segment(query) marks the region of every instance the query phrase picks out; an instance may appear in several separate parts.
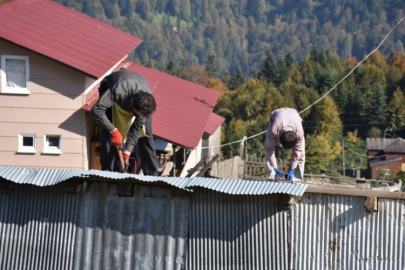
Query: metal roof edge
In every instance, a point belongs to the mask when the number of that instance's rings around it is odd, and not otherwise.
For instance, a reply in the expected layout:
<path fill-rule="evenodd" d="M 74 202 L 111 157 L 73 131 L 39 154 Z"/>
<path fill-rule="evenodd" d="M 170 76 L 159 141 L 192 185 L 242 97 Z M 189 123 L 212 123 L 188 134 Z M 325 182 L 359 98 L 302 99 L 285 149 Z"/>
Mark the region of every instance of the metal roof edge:
<path fill-rule="evenodd" d="M 187 188 L 193 189 L 195 187 L 199 187 L 206 188 L 211 190 L 233 195 L 256 195 L 279 194 L 281 193 L 296 196 L 302 196 L 305 192 L 308 185 L 301 183 L 288 183 L 257 180 L 229 179 L 208 178 L 196 177 L 192 177 L 188 183 Z"/>
<path fill-rule="evenodd" d="M 398 157 L 394 157 L 383 160 L 371 160 L 369 161 L 370 167 L 373 167 L 381 165 L 387 164 L 398 161 L 402 160 L 402 156 L 396 156 Z"/>
<path fill-rule="evenodd" d="M 168 177 L 148 176 L 125 173 L 111 172 L 107 171 L 91 170 L 60 169 L 35 168 L 19 167 L 14 167 L 0 166 L 0 178 L 2 178 L 20 184 L 31 184 L 39 186 L 50 186 L 75 178 L 81 178 L 89 180 L 92 180 L 91 177 L 96 177 L 114 180 L 125 180 L 131 179 L 146 182 L 163 182 L 181 189 L 185 189 L 186 184 L 189 180 L 188 178 Z"/>
<path fill-rule="evenodd" d="M 236 195 L 260 195 L 281 193 L 298 196 L 302 196 L 308 185 L 303 184 L 261 181 L 225 179 L 197 177 L 192 178 L 180 177 L 170 177 L 150 176 L 95 170 L 56 169 L 38 168 L 16 167 L 0 166 L 0 178 L 21 184 L 31 184 L 39 186 L 51 186 L 67 180 L 81 178 L 89 180 L 93 177 L 96 177 L 113 180 L 137 180 L 145 182 L 163 182 L 169 185 L 192 192 L 194 187 L 201 187 L 224 193 Z"/>

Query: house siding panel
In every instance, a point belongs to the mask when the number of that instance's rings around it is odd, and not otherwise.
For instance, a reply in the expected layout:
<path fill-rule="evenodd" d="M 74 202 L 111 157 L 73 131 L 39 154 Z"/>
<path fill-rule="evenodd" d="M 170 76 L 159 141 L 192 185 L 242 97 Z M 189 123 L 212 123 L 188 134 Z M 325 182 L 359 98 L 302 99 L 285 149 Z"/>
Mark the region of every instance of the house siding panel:
<path fill-rule="evenodd" d="M 65 139 L 70 139 L 81 140 L 82 138 L 81 132 L 82 132 L 82 124 L 65 124 L 66 128 L 62 129 L 53 123 L 41 123 L 39 128 L 39 123 L 24 123 L 24 124 L 13 122 L 0 122 L 0 130 L 3 130 L 2 135 L 4 137 L 13 137 L 18 138 L 14 135 L 22 133 L 29 133 L 33 130 L 35 130 L 39 133 L 36 133 L 37 137 L 42 138 L 43 135 L 61 135 Z"/>
<path fill-rule="evenodd" d="M 43 154 L 41 149 L 35 154 L 18 154 L 15 152 L 0 152 L 0 161 L 1 165 L 8 166 L 16 166 L 16 164 L 30 164 L 29 168 L 30 167 L 35 168 L 59 168 L 76 169 L 82 167 L 82 153 L 78 154 L 64 153 L 64 152 L 60 155 L 51 155 Z"/>
<path fill-rule="evenodd" d="M 87 140 L 86 136 L 89 132 L 86 123 L 86 114 L 81 108 L 85 99 L 84 90 L 85 74 L 47 58 L 4 41 L 0 41 L 0 55 L 21 55 L 29 57 L 30 73 L 30 95 L 14 95 L 0 94 L 0 161 L 1 165 L 34 167 L 87 169 L 89 163 L 88 159 Z M 43 135 L 62 135 L 62 155 L 57 156 L 42 155 L 43 149 Z M 16 154 L 18 147 L 18 136 L 22 133 L 37 134 L 37 154 Z"/>

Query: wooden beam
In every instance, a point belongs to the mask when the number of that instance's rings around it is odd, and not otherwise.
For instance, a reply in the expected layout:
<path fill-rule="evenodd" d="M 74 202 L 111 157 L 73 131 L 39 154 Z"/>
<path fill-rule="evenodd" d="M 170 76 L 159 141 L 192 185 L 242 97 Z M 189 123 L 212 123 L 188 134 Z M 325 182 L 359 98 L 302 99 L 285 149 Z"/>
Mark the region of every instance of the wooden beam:
<path fill-rule="evenodd" d="M 199 168 L 208 158 L 208 154 L 206 154 L 193 168 L 189 170 L 188 175 L 187 173 L 186 177 L 191 177 Z"/>
<path fill-rule="evenodd" d="M 218 154 L 214 156 L 211 161 L 206 164 L 198 174 L 197 176 L 204 176 L 205 172 L 210 168 L 211 168 L 212 164 L 219 158 L 219 155 Z"/>

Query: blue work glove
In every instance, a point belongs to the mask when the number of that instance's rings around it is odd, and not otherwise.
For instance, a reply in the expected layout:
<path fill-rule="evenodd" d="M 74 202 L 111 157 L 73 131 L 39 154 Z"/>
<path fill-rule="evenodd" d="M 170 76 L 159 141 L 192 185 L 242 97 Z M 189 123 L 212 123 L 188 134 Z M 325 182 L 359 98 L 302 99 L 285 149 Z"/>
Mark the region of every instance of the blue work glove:
<path fill-rule="evenodd" d="M 274 169 L 277 175 L 281 178 L 283 178 L 284 175 L 282 171 L 277 167 Z"/>
<path fill-rule="evenodd" d="M 294 177 L 294 169 L 290 169 L 287 175 L 287 181 L 292 181 Z"/>

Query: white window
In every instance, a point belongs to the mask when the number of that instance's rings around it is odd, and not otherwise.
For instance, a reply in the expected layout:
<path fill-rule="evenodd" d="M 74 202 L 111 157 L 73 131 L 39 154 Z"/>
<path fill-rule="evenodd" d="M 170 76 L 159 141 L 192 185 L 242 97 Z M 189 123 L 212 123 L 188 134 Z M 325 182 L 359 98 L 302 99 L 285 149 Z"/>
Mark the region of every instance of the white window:
<path fill-rule="evenodd" d="M 18 153 L 36 153 L 36 135 L 34 134 L 19 134 L 19 138 L 18 139 L 19 143 L 18 148 Z"/>
<path fill-rule="evenodd" d="M 61 154 L 61 136 L 59 135 L 44 135 L 44 148 L 43 153 L 46 154 Z"/>
<path fill-rule="evenodd" d="M 1 93 L 12 94 L 30 94 L 29 85 L 29 60 L 27 56 L 23 56 L 3 55 L 1 58 Z"/>

